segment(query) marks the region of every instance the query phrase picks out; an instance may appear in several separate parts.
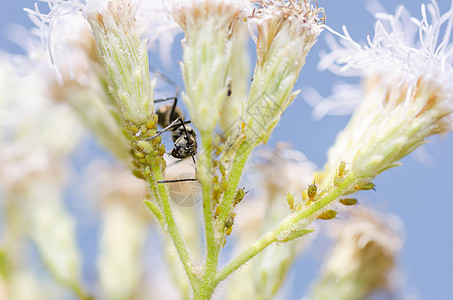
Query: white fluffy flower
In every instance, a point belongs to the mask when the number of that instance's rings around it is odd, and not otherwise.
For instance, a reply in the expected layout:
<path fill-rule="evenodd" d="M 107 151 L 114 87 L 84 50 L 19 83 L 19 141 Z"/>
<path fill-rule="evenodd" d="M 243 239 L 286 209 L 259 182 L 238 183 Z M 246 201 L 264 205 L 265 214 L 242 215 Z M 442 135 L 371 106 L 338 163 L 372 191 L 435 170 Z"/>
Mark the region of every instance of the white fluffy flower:
<path fill-rule="evenodd" d="M 80 34 L 84 34 L 89 31 L 89 26 L 83 16 L 86 12 L 100 11 L 109 3 L 117 1 L 115 0 L 72 0 L 68 1 L 56 0 L 39 0 L 35 4 L 33 9 L 24 9 L 28 13 L 32 22 L 37 26 L 32 31 L 33 34 L 39 36 L 44 47 L 49 51 L 52 64 L 56 67 L 58 73 L 61 72 L 61 68 L 68 68 L 72 78 L 76 77 L 80 74 L 74 72 L 73 68 L 78 68 L 80 61 L 76 53 L 77 47 L 71 47 L 71 42 L 79 40 Z M 176 23 L 169 19 L 167 15 L 168 10 L 162 1 L 148 0 L 130 0 L 129 3 L 134 6 L 135 17 L 138 31 L 142 38 L 148 39 L 147 47 L 151 48 L 158 44 L 161 57 L 166 62 L 170 61 L 169 52 L 175 36 L 180 30 Z M 43 2 L 47 4 L 47 8 L 43 9 L 39 2 Z"/>
<path fill-rule="evenodd" d="M 320 65 L 339 73 L 362 76 L 363 96 L 348 125 L 338 136 L 336 143 L 329 151 L 328 168 L 334 171 L 342 160 L 352 164 L 352 168 L 358 177 L 373 178 L 384 170 L 398 165 L 400 159 L 407 155 L 424 143 L 429 135 L 446 133 L 452 130 L 453 92 L 453 45 L 451 41 L 451 33 L 453 22 L 452 8 L 444 14 L 440 14 L 436 1 L 432 3 L 421 7 L 422 16 L 420 20 L 411 17 L 403 7 L 399 7 L 394 15 L 384 14 L 376 14 L 378 20 L 376 24 L 374 38 L 368 38 L 368 45 L 362 46 L 352 40 L 345 27 L 339 43 L 331 43 L 332 52 L 324 57 Z M 357 95 L 357 89 L 350 88 Z M 326 105 L 322 100 L 318 105 Z"/>
<path fill-rule="evenodd" d="M 323 9 L 309 1 L 254 1 L 261 5 L 250 18 L 252 24 L 256 26 L 257 35 L 256 40 L 257 62 L 243 118 L 246 125 L 246 135 L 250 143 L 266 143 L 272 131 L 280 119 L 282 114 L 296 96 L 299 91 L 293 91 L 294 85 L 305 62 L 305 58 L 323 29 L 325 17 Z"/>
<path fill-rule="evenodd" d="M 191 0 L 189 1 L 168 1 L 171 16 L 185 32 L 185 37 L 183 41 L 183 61 L 181 65 L 186 91 L 183 95 L 189 109 L 193 124 L 202 132 L 212 132 L 215 128 L 220 117 L 223 104 L 227 98 L 229 82 L 236 79 L 231 79 L 231 65 L 234 56 L 243 51 L 244 43 L 238 50 L 234 46 L 238 37 L 239 27 L 243 24 L 242 20 L 247 16 L 249 1 L 241 0 L 228 1 L 212 0 Z"/>
<path fill-rule="evenodd" d="M 387 85 L 395 85 L 399 86 L 406 85 L 410 88 L 415 85 L 420 76 L 426 79 L 432 80 L 437 84 L 444 94 L 444 98 L 451 103 L 453 99 L 453 87 L 451 83 L 453 79 L 453 44 L 451 38 L 453 19 L 453 7 L 442 15 L 436 2 L 432 0 L 430 4 L 421 6 L 421 19 L 413 18 L 403 6 L 399 6 L 394 14 L 378 13 L 374 14 L 377 19 L 374 37 L 367 37 L 367 45 L 360 45 L 351 38 L 347 30 L 343 26 L 343 35 L 333 32 L 342 38 L 337 41 L 330 37 L 328 43 L 332 51 L 323 57 L 319 65 L 321 69 L 328 69 L 337 74 L 349 76 L 361 76 L 367 78 L 376 75 L 383 75 Z M 343 99 L 348 99 L 347 93 L 340 95 L 336 93 L 332 96 L 340 103 L 334 103 L 331 96 L 323 101 L 311 101 L 319 116 L 325 113 L 338 114 L 342 111 L 349 112 L 344 108 L 351 106 Z M 340 89 L 344 91 L 349 88 L 352 98 L 357 98 L 357 86 L 344 86 Z M 305 96 L 307 100 L 313 94 Z"/>

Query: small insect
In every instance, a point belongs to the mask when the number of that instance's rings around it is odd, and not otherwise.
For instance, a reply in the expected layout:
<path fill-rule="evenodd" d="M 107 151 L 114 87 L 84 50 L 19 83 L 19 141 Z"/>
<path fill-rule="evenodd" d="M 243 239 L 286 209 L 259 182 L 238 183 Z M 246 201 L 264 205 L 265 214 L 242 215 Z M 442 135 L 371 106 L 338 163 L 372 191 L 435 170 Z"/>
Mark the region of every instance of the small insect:
<path fill-rule="evenodd" d="M 343 198 L 339 200 L 340 203 L 346 206 L 351 206 L 357 204 L 357 199 L 353 198 Z"/>
<path fill-rule="evenodd" d="M 229 217 L 226 221 L 225 220 L 224 227 L 226 231 L 226 235 L 229 236 L 231 233 L 233 229 L 234 219 L 236 215 L 235 213 L 234 213 L 229 216 Z"/>
<path fill-rule="evenodd" d="M 182 117 L 178 117 L 160 131 L 153 136 L 145 140 L 152 140 L 156 138 L 165 132 L 170 130 L 172 134 L 172 138 L 174 143 L 174 147 L 170 153 L 174 158 L 183 159 L 191 156 L 195 164 L 194 154 L 195 156 L 197 149 L 196 133 L 191 127 L 187 125 L 191 121 L 183 121 Z"/>
<path fill-rule="evenodd" d="M 317 186 L 314 181 L 313 183 L 308 185 L 307 194 L 309 198 L 309 201 L 314 201 L 315 199 L 315 197 L 317 193 Z"/>
<path fill-rule="evenodd" d="M 294 206 L 295 202 L 294 197 L 291 193 L 288 192 L 286 196 L 288 205 L 289 205 L 289 208 L 291 211 L 294 210 Z"/>
<path fill-rule="evenodd" d="M 146 139 L 148 141 L 153 140 L 167 131 L 171 131 L 174 146 L 172 150 L 169 154 L 173 157 L 179 159 L 183 159 L 191 156 L 195 165 L 195 160 L 194 155 L 196 154 L 197 148 L 196 134 L 193 128 L 187 125 L 192 122 L 190 120 L 184 121 L 184 116 L 181 110 L 177 107 L 177 103 L 179 91 L 179 87 L 177 87 L 177 84 L 155 69 L 155 73 L 170 84 L 176 87 L 176 91 L 175 95 L 176 96 L 153 100 L 156 103 L 174 100 L 172 104 L 162 106 L 155 112 L 158 116 L 158 123 L 163 129 L 159 131 L 153 136 Z M 195 181 L 198 179 L 178 179 L 176 180 L 166 180 L 159 183 L 187 181 Z"/>
<path fill-rule="evenodd" d="M 329 220 L 335 218 L 337 214 L 337 212 L 333 210 L 328 210 L 326 211 L 325 211 L 319 215 L 318 215 L 317 219 L 324 220 Z"/>
<path fill-rule="evenodd" d="M 363 182 L 355 185 L 354 188 L 356 190 L 372 190 L 376 191 L 376 185 L 374 183 L 370 182 Z"/>
<path fill-rule="evenodd" d="M 237 190 L 235 196 L 234 195 L 233 205 L 234 207 L 242 201 L 245 196 L 248 192 L 249 191 L 245 191 L 245 188 L 242 188 Z"/>

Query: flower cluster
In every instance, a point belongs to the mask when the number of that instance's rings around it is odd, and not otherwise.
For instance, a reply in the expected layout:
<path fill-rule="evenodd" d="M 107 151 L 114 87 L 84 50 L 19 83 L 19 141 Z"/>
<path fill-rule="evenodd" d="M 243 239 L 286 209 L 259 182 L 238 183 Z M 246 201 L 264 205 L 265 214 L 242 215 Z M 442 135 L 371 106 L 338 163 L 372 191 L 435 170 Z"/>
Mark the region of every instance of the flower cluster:
<path fill-rule="evenodd" d="M 325 11 L 313 0 L 68 0 L 40 0 L 48 4 L 48 13 L 43 13 L 38 4 L 27 12 L 37 27 L 33 30 L 27 58 L 20 61 L 29 63 L 19 85 L 11 79 L 12 68 L 8 62 L 0 72 L 1 113 L 0 126 L 14 129 L 2 131 L 0 161 L 6 171 L 0 174 L 2 194 L 7 212 L 15 211 L 31 225 L 27 228 L 16 227 L 15 218 L 6 218 L 5 225 L 15 240 L 32 240 L 54 279 L 82 299 L 91 299 L 80 281 L 81 267 L 72 215 L 64 207 L 65 174 L 70 172 L 68 157 L 78 143 L 82 122 L 121 164 L 116 166 L 95 163 L 88 167 L 89 195 L 99 201 L 100 229 L 97 290 L 101 297 L 116 298 L 147 297 L 141 252 L 145 247 L 150 219 L 144 204 L 165 236 L 163 244 L 171 275 L 184 296 L 196 299 L 211 299 L 222 281 L 247 263 L 242 274 L 230 282 L 232 288 L 225 298 L 273 297 L 281 286 L 307 235 L 314 231 L 313 221 L 335 219 L 340 205 L 353 206 L 360 201 L 348 195 L 360 190 L 374 189 L 373 179 L 387 169 L 397 166 L 402 158 L 424 143 L 427 137 L 452 131 L 453 93 L 453 7 L 442 15 L 435 1 L 423 6 L 420 20 L 411 17 L 402 6 L 393 15 L 378 13 L 374 36 L 363 46 L 352 39 L 345 28 L 342 35 L 325 26 Z M 259 152 L 254 162 L 255 171 L 241 188 L 240 181 L 250 155 L 258 145 L 267 143 L 281 116 L 299 93 L 293 89 L 309 52 L 325 27 L 341 38 L 328 41 L 332 51 L 323 57 L 319 67 L 341 74 L 361 76 L 361 85 L 339 87 L 338 94 L 323 101 L 314 91 L 310 100 L 318 117 L 331 113 L 340 113 L 357 106 L 349 123 L 329 151 L 326 166 L 317 173 L 302 153 L 279 144 L 276 150 Z M 402 243 L 386 220 L 357 209 L 352 218 L 340 225 L 336 245 L 311 298 L 362 298 L 388 283 L 387 274 L 394 266 L 396 254 Z M 190 120 L 183 117 L 182 108 L 178 107 L 179 87 L 174 97 L 156 99 L 156 82 L 149 65 L 149 50 L 159 45 L 161 61 L 170 62 L 172 42 L 178 32 L 183 32 L 181 69 L 185 87 L 182 95 L 190 114 Z M 222 251 L 227 243 L 234 242 L 232 260 L 220 267 Z M 256 63 L 252 73 L 248 48 L 249 37 L 256 45 Z M 175 149 L 167 154 L 162 138 L 171 133 Z M 12 259 L 11 274 L 25 265 L 21 260 Z M 6 258 L 15 258 L 13 251 L 0 249 Z M 156 70 L 154 74 L 168 83 L 174 82 Z M 184 156 L 189 159 L 178 164 L 174 161 Z M 29 71 L 32 64 L 38 66 L 35 73 Z M 0 273 L 0 295 L 4 275 Z M 335 97 L 348 101 L 333 102 Z M 371 267 L 377 260 L 380 267 Z M 261 257 L 248 262 L 262 252 Z"/>
<path fill-rule="evenodd" d="M 352 40 L 344 27 L 344 35 L 336 34 L 340 36 L 339 44 L 331 40 L 330 44 L 332 52 L 324 56 L 320 64 L 320 68 L 328 68 L 336 73 L 361 76 L 363 80 L 363 98 L 353 115 L 348 125 L 338 137 L 336 144 L 330 149 L 327 169 L 334 170 L 342 160 L 352 164 L 352 169 L 359 177 L 372 178 L 384 170 L 399 164 L 399 160 L 425 142 L 425 138 L 433 134 L 445 133 L 451 131 L 453 104 L 453 88 L 450 84 L 453 80 L 453 48 L 451 40 L 452 20 L 452 9 L 441 16 L 436 2 L 422 6 L 422 19 L 413 19 L 401 5 L 394 15 L 384 14 L 375 14 L 378 19 L 375 28 L 375 34 L 364 47 Z M 354 93 L 358 89 L 350 88 Z"/>

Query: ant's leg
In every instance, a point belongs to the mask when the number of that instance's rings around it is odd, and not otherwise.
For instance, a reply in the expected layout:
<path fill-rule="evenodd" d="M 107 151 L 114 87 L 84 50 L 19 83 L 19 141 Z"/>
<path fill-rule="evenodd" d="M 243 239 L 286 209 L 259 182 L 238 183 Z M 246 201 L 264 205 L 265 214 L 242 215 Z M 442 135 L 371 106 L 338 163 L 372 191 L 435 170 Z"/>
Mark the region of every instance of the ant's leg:
<path fill-rule="evenodd" d="M 177 83 L 166 76 L 160 71 L 157 69 L 150 66 L 151 71 L 154 73 L 162 79 L 167 82 L 167 83 L 175 88 L 175 97 L 177 97 L 178 96 L 180 92 L 180 88 L 178 84 Z"/>
<path fill-rule="evenodd" d="M 169 97 L 161 99 L 157 99 L 153 101 L 156 102 L 161 102 L 170 100 L 174 100 L 172 108 L 170 114 L 170 121 L 175 111 L 177 104 L 178 96 L 180 93 L 180 88 L 178 84 L 177 83 L 166 76 L 160 71 L 150 66 L 151 71 L 154 73 L 170 85 L 174 87 L 175 89 L 175 96 L 173 97 Z"/>
<path fill-rule="evenodd" d="M 181 118 L 179 118 L 179 120 L 184 129 L 185 135 L 186 135 L 186 139 L 189 143 L 189 135 L 188 133 L 185 125 Z M 194 160 L 194 156 L 195 155 L 191 154 L 192 159 L 194 164 L 196 165 L 195 158 Z M 177 119 L 176 121 L 178 121 Z M 190 122 L 189 120 L 188 122 Z"/>
<path fill-rule="evenodd" d="M 171 110 L 169 116 L 170 121 L 175 112 L 177 105 L 178 97 L 176 96 L 172 97 L 168 97 L 159 99 L 155 99 L 154 102 L 155 103 L 163 102 L 173 100 L 173 104 L 171 108 Z"/>
<path fill-rule="evenodd" d="M 164 180 L 157 181 L 157 183 L 171 183 L 182 182 L 197 181 L 197 178 L 182 178 L 182 179 Z M 185 160 L 180 159 L 170 165 L 167 165 L 167 167 L 177 164 Z"/>
<path fill-rule="evenodd" d="M 169 100 L 172 99 L 176 100 L 175 101 L 173 106 L 172 113 L 174 112 L 174 107 L 176 107 L 176 104 L 178 96 L 180 92 L 180 88 L 178 84 L 177 83 L 166 76 L 160 71 L 150 66 L 151 71 L 161 78 L 170 85 L 174 87 L 175 89 L 175 96 L 170 98 Z"/>
<path fill-rule="evenodd" d="M 167 97 L 165 98 L 155 99 L 154 102 L 155 103 L 163 102 L 171 100 L 174 100 L 175 102 L 177 101 L 177 97 Z"/>
<path fill-rule="evenodd" d="M 197 179 L 195 178 L 186 178 L 184 179 L 167 180 L 162 180 L 156 182 L 158 183 L 174 183 L 178 182 L 193 181 L 197 181 Z"/>
<path fill-rule="evenodd" d="M 173 100 L 173 103 L 171 111 L 170 116 L 173 116 L 174 113 L 177 105 L 178 97 L 176 96 L 172 97 L 169 97 L 157 99 L 154 100 L 154 103 L 164 102 L 166 101 Z"/>
<path fill-rule="evenodd" d="M 177 123 L 181 121 L 184 125 L 185 122 L 187 124 L 191 122 L 190 120 L 188 121 L 183 122 L 181 118 L 178 118 L 169 125 L 160 131 L 159 131 L 153 136 L 144 140 L 149 141 L 154 139 L 161 135 L 165 132 L 173 129 L 178 126 L 181 126 Z"/>

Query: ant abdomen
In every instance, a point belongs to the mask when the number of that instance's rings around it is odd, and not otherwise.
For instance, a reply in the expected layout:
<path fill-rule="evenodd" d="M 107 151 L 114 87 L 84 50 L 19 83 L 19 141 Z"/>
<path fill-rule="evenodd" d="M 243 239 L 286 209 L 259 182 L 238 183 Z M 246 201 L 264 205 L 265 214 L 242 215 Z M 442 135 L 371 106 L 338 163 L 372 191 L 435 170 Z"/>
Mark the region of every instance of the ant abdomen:
<path fill-rule="evenodd" d="M 167 127 L 168 126 L 177 119 L 179 118 L 183 119 L 183 114 L 180 108 L 174 105 L 175 104 L 171 104 L 169 105 L 164 105 L 160 107 L 159 108 L 156 112 L 158 116 L 158 124 L 163 128 Z"/>

